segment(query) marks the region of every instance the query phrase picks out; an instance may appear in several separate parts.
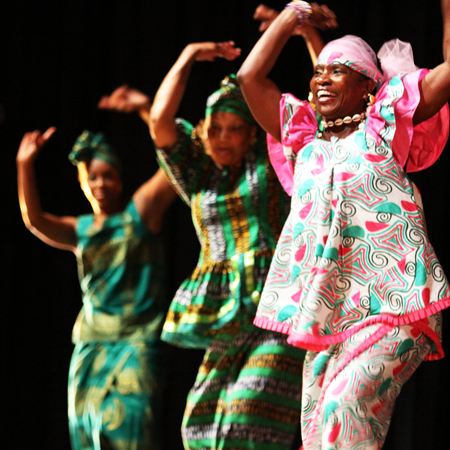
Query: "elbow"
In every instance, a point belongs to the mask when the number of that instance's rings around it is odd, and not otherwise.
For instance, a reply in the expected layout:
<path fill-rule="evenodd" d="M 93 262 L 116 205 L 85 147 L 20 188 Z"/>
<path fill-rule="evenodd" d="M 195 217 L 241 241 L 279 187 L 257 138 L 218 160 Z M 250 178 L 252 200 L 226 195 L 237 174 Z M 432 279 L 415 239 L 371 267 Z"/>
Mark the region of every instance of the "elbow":
<path fill-rule="evenodd" d="M 260 72 L 255 68 L 250 65 L 248 65 L 244 62 L 243 66 L 239 70 L 236 75 L 237 80 L 240 87 L 244 95 L 245 96 L 252 95 L 255 91 L 260 86 L 264 83 L 263 78 Z"/>
<path fill-rule="evenodd" d="M 149 126 L 150 134 L 153 140 L 156 143 L 160 134 L 160 130 L 162 126 L 163 122 L 162 115 L 158 110 L 157 108 L 153 107 L 152 107 L 150 111 L 148 122 Z"/>
<path fill-rule="evenodd" d="M 255 78 L 255 74 L 250 70 L 246 67 L 245 63 L 244 63 L 239 70 L 236 75 L 236 77 L 240 87 L 242 88 L 246 86 L 252 82 Z"/>

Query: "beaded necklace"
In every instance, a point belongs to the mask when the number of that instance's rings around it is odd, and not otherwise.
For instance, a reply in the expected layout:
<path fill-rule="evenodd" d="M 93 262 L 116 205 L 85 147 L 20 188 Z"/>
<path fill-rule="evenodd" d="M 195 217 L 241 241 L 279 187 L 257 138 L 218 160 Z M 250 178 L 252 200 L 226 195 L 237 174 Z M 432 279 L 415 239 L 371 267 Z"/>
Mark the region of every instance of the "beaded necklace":
<path fill-rule="evenodd" d="M 339 118 L 333 121 L 333 120 L 326 121 L 319 114 L 318 118 L 319 138 L 323 136 L 323 131 L 327 129 L 327 128 L 331 128 L 335 126 L 340 126 L 344 124 L 348 124 L 360 122 L 359 127 L 363 124 L 366 117 L 366 113 L 362 111 L 362 113 L 351 116 L 347 116 L 343 118 Z"/>

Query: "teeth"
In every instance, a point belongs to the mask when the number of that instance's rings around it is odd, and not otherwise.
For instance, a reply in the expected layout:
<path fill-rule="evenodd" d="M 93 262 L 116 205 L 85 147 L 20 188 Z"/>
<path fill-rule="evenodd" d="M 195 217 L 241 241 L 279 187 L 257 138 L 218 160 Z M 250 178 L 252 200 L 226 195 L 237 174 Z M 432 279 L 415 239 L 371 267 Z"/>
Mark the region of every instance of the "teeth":
<path fill-rule="evenodd" d="M 329 91 L 323 90 L 319 90 L 317 93 L 317 97 L 319 98 L 323 96 L 329 96 L 334 97 L 338 96 L 336 94 Z"/>

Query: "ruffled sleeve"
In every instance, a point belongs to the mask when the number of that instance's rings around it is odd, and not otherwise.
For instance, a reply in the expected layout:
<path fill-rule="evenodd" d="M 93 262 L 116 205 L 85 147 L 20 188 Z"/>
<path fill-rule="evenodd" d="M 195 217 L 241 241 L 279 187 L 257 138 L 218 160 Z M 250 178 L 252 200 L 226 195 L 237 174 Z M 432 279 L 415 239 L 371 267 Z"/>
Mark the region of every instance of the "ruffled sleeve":
<path fill-rule="evenodd" d="M 201 141 L 196 135 L 195 130 L 190 123 L 182 119 L 176 119 L 177 126 L 178 140 L 174 147 L 168 150 L 156 148 L 159 163 L 168 176 L 175 189 L 183 200 L 190 206 L 190 200 L 192 195 L 198 191 L 198 186 L 201 181 L 211 170 L 213 163 L 211 158 L 206 154 Z"/>
<path fill-rule="evenodd" d="M 447 103 L 436 115 L 414 127 L 413 122 L 413 117 L 420 100 L 419 83 L 429 71 L 422 69 L 403 76 L 398 76 L 385 83 L 377 95 L 377 101 L 370 111 L 367 123 L 366 131 L 383 140 L 389 144 L 398 163 L 408 172 L 414 172 L 426 169 L 438 159 L 446 144 L 449 134 L 449 109 Z"/>
<path fill-rule="evenodd" d="M 281 143 L 268 134 L 267 139 L 270 159 L 276 173 L 283 187 L 288 194 L 292 196 L 295 163 L 297 155 L 307 144 L 313 140 L 317 129 L 317 121 L 314 110 L 311 107 L 308 102 L 299 100 L 290 94 L 283 94 L 280 104 L 280 118 L 282 141 Z"/>

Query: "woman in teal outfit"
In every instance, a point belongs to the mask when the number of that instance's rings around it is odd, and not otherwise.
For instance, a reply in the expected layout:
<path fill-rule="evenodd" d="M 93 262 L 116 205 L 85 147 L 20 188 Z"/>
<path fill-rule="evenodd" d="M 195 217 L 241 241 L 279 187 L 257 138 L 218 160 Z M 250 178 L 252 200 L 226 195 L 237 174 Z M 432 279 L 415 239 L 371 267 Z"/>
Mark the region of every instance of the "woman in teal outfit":
<path fill-rule="evenodd" d="M 55 132 L 55 128 L 49 128 L 43 135 L 38 131 L 26 133 L 21 143 L 17 156 L 19 198 L 23 219 L 28 229 L 44 242 L 54 247 L 72 251 L 77 257 L 80 282 L 83 295 L 83 305 L 73 330 L 74 350 L 70 366 L 68 398 L 69 402 L 69 421 L 72 446 L 75 450 L 124 449 L 161 449 L 159 420 L 164 369 L 162 350 L 159 338 L 167 307 L 164 300 L 164 261 L 162 243 L 159 236 L 164 212 L 175 198 L 175 194 L 161 169 L 139 188 L 128 203 L 123 200 L 120 165 L 115 154 L 102 135 L 85 131 L 77 140 L 69 158 L 78 168 L 80 184 L 93 209 L 93 214 L 76 217 L 61 217 L 42 211 L 36 181 L 34 162 L 41 149 Z"/>

